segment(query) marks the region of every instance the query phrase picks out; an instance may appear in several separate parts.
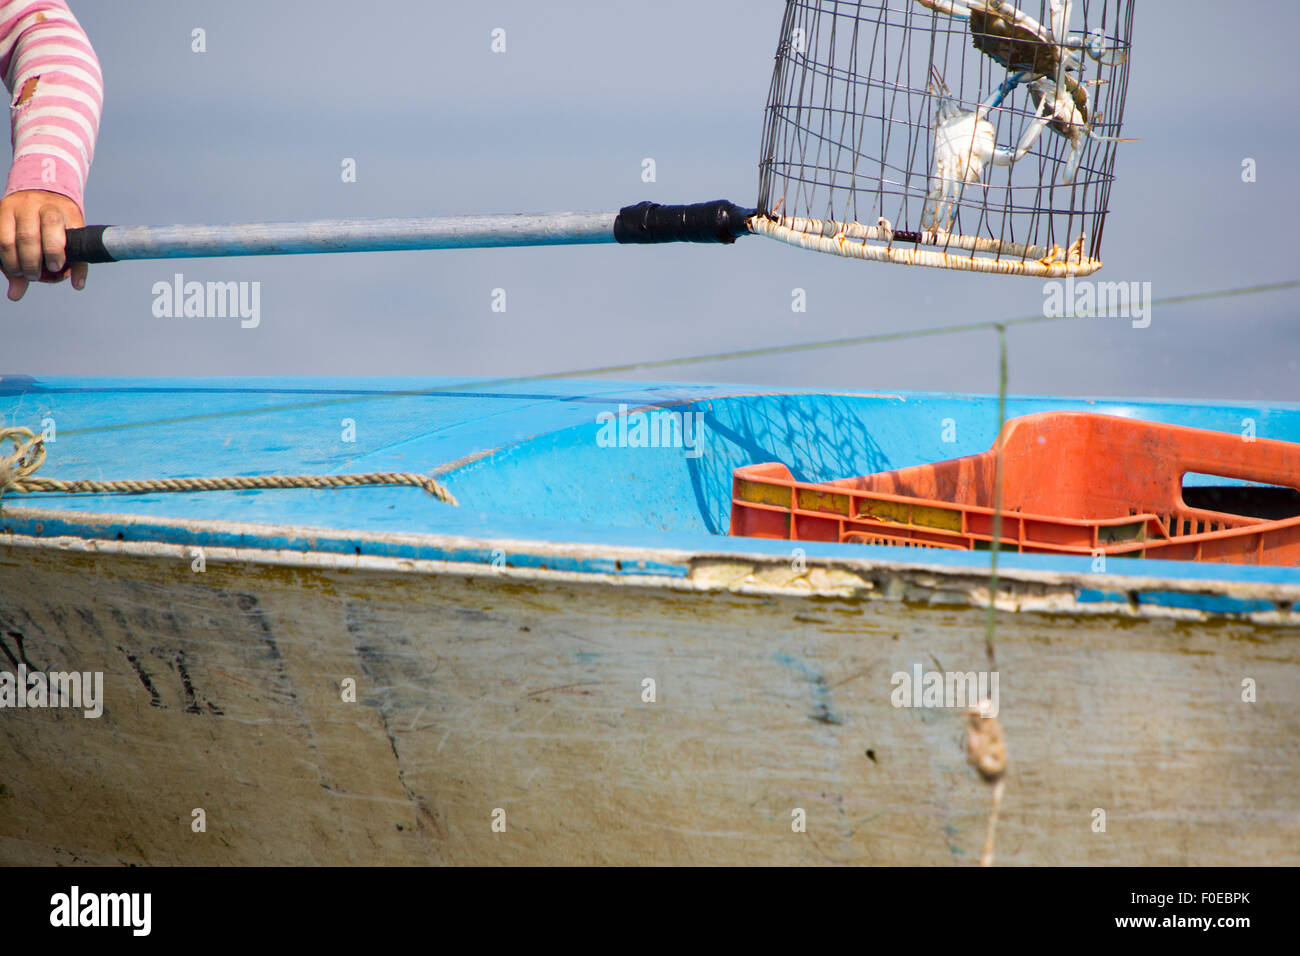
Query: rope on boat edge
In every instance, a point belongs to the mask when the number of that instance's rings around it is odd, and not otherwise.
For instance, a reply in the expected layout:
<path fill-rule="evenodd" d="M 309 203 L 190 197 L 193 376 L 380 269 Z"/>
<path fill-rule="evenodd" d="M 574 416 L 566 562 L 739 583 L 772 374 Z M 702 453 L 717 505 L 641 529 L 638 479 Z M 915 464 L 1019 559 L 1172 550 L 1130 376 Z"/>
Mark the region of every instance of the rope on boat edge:
<path fill-rule="evenodd" d="M 446 487 L 431 477 L 422 474 L 389 472 L 335 475 L 269 475 L 98 481 L 94 480 L 63 480 L 33 476 L 45 459 L 44 438 L 23 427 L 0 428 L 0 449 L 7 440 L 16 450 L 7 457 L 0 456 L 0 500 L 6 493 L 133 494 L 168 492 L 285 489 L 311 489 L 387 485 L 419 487 L 443 503 L 457 505 L 457 500 Z"/>

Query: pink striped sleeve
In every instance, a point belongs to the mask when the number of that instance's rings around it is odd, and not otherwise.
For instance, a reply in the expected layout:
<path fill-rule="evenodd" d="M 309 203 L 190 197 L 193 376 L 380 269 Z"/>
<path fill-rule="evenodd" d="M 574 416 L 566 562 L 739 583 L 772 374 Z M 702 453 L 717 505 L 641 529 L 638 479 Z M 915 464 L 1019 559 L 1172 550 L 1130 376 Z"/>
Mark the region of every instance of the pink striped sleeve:
<path fill-rule="evenodd" d="M 0 3 L 0 75 L 11 94 L 11 126 L 14 154 L 5 195 L 21 190 L 40 189 L 66 195 L 84 209 L 84 191 L 94 149 L 102 107 L 103 85 L 99 62 L 83 30 L 63 0 L 12 0 Z"/>

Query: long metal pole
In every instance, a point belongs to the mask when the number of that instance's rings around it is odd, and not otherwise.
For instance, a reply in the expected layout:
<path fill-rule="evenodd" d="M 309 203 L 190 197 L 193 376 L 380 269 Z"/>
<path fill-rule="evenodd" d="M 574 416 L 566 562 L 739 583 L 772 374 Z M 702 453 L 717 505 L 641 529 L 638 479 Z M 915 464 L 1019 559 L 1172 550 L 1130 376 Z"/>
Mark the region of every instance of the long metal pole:
<path fill-rule="evenodd" d="M 689 242 L 729 243 L 750 232 L 746 221 L 755 213 L 723 200 L 684 206 L 672 206 L 646 202 L 609 212 L 570 212 L 401 219 L 332 219 L 303 222 L 254 223 L 225 225 L 125 226 L 88 226 L 67 231 L 67 258 L 74 262 L 109 262 L 122 260 L 350 252 L 452 249 L 575 244 Z"/>
<path fill-rule="evenodd" d="M 602 212 L 565 212 L 537 215 L 525 214 L 404 219 L 328 220 L 220 225 L 124 226 L 91 227 L 77 232 L 85 234 L 98 229 L 103 254 L 96 254 L 93 234 L 69 237 L 72 242 L 83 238 L 85 248 L 69 248 L 70 261 L 103 261 L 261 255 L 611 243 L 615 241 L 614 226 L 618 211 Z"/>

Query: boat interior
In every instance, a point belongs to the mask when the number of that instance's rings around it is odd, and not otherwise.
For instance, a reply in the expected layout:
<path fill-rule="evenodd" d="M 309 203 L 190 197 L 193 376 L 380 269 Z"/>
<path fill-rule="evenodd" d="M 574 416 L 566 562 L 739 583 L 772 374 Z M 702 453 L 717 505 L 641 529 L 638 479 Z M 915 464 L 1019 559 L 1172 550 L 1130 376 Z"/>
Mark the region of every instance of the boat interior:
<path fill-rule="evenodd" d="M 103 379 L 7 375 L 0 378 L 0 421 L 50 435 L 41 475 L 58 478 L 134 478 L 411 472 L 432 474 L 459 499 L 453 508 L 412 487 L 197 492 L 129 495 L 10 494 L 5 525 L 21 532 L 21 508 L 53 509 L 66 518 L 68 534 L 104 533 L 81 515 L 131 517 L 114 536 L 150 535 L 195 542 L 195 529 L 167 531 L 175 521 L 239 523 L 349 532 L 355 553 L 383 553 L 396 535 L 435 535 L 482 541 L 527 541 L 717 552 L 789 553 L 793 542 L 728 536 L 733 471 L 740 466 L 779 461 L 800 481 L 825 482 L 987 452 L 999 430 L 997 396 L 924 393 L 781 391 L 740 386 L 594 380 L 311 379 Z M 1008 396 L 1006 419 L 1047 411 L 1084 411 L 1300 443 L 1300 405 Z M 1300 514 L 1300 491 L 1193 473 L 1184 479 L 1188 504 L 1238 515 Z M 1156 563 L 1179 577 L 1258 575 L 1281 581 L 1300 581 L 1300 569 L 1125 560 L 1112 561 L 1116 572 L 1150 573 Z M 934 562 L 936 555 L 923 549 L 808 541 L 807 553 L 846 559 Z M 1011 565 L 1052 569 L 1085 568 L 1086 558 L 1006 553 Z M 987 555 L 944 552 L 944 563 L 987 563 Z M 277 535 L 264 531 L 235 536 L 246 544 L 271 542 Z"/>

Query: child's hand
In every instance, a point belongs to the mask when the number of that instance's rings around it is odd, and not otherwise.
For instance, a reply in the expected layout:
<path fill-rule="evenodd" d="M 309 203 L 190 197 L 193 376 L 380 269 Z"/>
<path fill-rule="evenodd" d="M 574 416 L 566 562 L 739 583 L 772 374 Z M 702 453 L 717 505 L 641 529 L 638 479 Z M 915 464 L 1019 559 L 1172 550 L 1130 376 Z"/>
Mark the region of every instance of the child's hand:
<path fill-rule="evenodd" d="M 12 302 L 21 299 L 31 281 L 59 282 L 71 275 L 73 288 L 79 290 L 84 287 L 88 268 L 85 263 L 67 264 L 65 254 L 65 229 L 84 226 L 83 215 L 75 202 L 63 195 L 42 190 L 21 190 L 0 199 L 0 265 L 9 282 L 8 297 Z"/>

